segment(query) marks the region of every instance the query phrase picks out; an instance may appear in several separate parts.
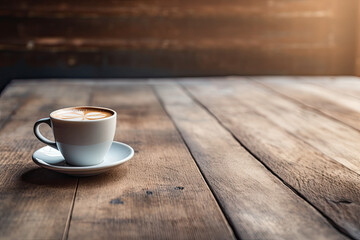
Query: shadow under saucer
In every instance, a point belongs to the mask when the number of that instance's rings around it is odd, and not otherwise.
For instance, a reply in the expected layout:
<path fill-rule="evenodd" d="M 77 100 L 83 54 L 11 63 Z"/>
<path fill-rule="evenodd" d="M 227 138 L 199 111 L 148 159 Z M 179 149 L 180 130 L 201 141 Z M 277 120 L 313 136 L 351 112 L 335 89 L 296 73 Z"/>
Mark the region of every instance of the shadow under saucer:
<path fill-rule="evenodd" d="M 21 174 L 21 180 L 24 182 L 37 185 L 63 187 L 71 185 L 77 182 L 77 178 L 67 175 L 59 173 L 49 170 L 42 168 L 34 168 L 29 170 L 28 170 Z"/>

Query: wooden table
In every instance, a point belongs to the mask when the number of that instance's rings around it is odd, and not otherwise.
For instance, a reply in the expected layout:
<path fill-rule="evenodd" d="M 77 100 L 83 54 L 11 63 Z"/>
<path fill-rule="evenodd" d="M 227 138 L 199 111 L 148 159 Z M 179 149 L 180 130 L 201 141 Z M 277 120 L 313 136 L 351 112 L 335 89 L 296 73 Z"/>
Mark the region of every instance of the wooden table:
<path fill-rule="evenodd" d="M 2 94 L 0 100 L 0 239 L 234 239 L 360 239 L 360 79 L 353 77 L 328 78 L 324 77 L 262 77 L 254 78 L 229 77 L 198 79 L 125 81 L 78 81 L 60 80 L 38 81 L 13 81 Z M 31 160 L 32 153 L 43 145 L 33 136 L 32 127 L 37 119 L 48 116 L 53 109 L 77 105 L 97 105 L 109 107 L 118 112 L 118 122 L 115 140 L 127 143 L 135 149 L 135 156 L 130 161 L 107 173 L 93 177 L 76 178 L 52 172 L 38 167 Z M 50 130 L 44 127 L 45 135 L 51 135 Z"/>

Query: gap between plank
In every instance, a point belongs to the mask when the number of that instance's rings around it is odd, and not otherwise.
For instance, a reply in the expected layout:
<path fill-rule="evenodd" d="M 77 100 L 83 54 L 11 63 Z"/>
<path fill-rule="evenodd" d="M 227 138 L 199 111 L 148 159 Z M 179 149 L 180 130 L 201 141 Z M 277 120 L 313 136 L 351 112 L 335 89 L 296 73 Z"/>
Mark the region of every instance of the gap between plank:
<path fill-rule="evenodd" d="M 158 100 L 163 110 L 166 114 L 173 124 L 176 130 L 180 136 L 187 150 L 191 156 L 197 167 L 201 175 L 209 189 L 217 204 L 217 205 L 220 209 L 229 225 L 231 230 L 235 237 L 237 239 L 241 240 L 241 238 L 238 232 L 237 232 L 234 224 L 221 205 L 219 200 L 214 192 L 205 175 L 202 171 L 196 160 L 189 147 L 184 137 L 171 116 L 166 109 L 164 103 L 161 99 L 157 92 L 151 84 L 150 86 L 151 88 Z"/>
<path fill-rule="evenodd" d="M 77 192 L 79 184 L 79 178 L 77 178 L 77 181 L 75 189 L 72 200 L 71 206 L 67 218 L 64 231 L 62 238 L 62 240 L 67 240 L 68 238 L 70 227 L 71 222 L 72 218 L 72 215 L 75 203 Z"/>
<path fill-rule="evenodd" d="M 185 88 L 182 84 L 177 83 L 190 98 L 197 104 L 206 110 L 207 113 L 211 116 L 240 144 L 241 148 L 242 147 L 253 157 L 258 161 L 272 174 L 277 178 L 287 187 L 295 194 L 306 202 L 322 215 L 332 226 L 342 234 L 351 239 L 356 240 L 351 236 L 339 226 L 330 218 L 308 200 L 305 196 L 290 185 L 286 182 L 277 174 L 270 168 L 248 148 L 232 133 L 232 131 L 223 124 L 218 117 L 213 114 L 207 107 L 194 97 L 192 93 Z M 293 135 L 294 134 L 290 133 L 289 134 L 293 136 Z M 300 141 L 302 141 L 301 138 Z"/>

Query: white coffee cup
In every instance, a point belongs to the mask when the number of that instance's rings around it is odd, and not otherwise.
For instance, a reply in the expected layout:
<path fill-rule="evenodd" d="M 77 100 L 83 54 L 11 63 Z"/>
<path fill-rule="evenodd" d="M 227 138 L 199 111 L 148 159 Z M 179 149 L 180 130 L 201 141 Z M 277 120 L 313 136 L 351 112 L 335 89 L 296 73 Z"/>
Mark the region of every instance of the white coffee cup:
<path fill-rule="evenodd" d="M 34 126 L 34 134 L 40 141 L 60 151 L 68 164 L 78 166 L 87 166 L 99 164 L 103 161 L 112 144 L 115 135 L 116 125 L 116 119 L 117 115 L 115 111 L 107 108 L 88 106 L 82 106 L 78 107 L 74 107 L 61 109 L 52 112 L 49 118 L 44 118 L 37 121 Z M 41 123 L 46 123 L 52 128 L 55 140 L 55 142 L 44 137 L 39 131 L 39 127 Z M 85 118 L 81 119 L 71 116 L 73 110 L 77 114 L 83 112 L 84 116 L 90 115 L 89 119 Z M 101 113 L 99 119 L 96 118 L 96 112 L 104 113 L 106 116 L 101 118 Z M 95 116 L 95 118 L 90 117 Z"/>

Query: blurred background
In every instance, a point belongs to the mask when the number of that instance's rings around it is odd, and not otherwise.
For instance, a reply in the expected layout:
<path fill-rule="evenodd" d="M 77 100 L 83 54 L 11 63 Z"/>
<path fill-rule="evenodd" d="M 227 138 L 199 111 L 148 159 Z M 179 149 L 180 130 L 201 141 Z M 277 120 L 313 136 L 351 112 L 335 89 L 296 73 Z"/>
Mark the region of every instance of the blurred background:
<path fill-rule="evenodd" d="M 0 1 L 1 34 L 0 39 L 0 91 L 11 79 L 42 78 L 129 78 L 207 76 L 240 75 L 360 75 L 360 28 L 360 6 L 357 0 L 180 0 L 71 0 L 55 1 L 27 0 Z"/>

